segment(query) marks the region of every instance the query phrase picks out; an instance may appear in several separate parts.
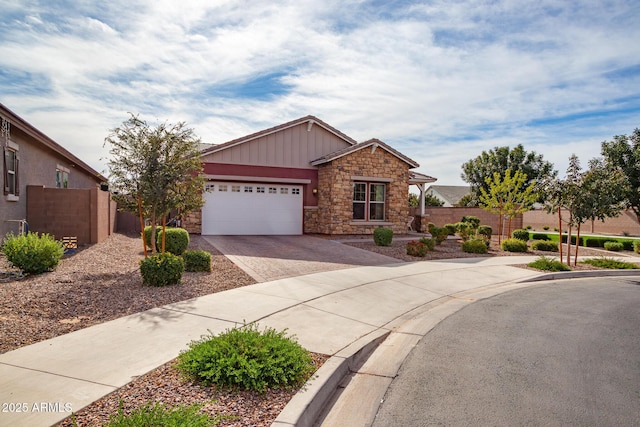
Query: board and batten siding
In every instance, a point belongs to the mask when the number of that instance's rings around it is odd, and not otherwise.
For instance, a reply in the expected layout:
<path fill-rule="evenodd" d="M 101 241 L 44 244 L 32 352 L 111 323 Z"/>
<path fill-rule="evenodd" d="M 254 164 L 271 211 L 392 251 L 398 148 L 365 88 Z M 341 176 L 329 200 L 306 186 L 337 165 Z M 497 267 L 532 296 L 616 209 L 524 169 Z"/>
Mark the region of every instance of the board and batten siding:
<path fill-rule="evenodd" d="M 276 131 L 276 132 L 258 137 L 253 140 L 245 141 L 229 148 L 203 156 L 203 162 L 269 166 L 274 167 L 299 168 L 314 168 L 308 163 L 329 153 L 351 146 L 347 142 L 315 123 L 308 131 L 308 123 L 303 123 L 292 127 Z"/>

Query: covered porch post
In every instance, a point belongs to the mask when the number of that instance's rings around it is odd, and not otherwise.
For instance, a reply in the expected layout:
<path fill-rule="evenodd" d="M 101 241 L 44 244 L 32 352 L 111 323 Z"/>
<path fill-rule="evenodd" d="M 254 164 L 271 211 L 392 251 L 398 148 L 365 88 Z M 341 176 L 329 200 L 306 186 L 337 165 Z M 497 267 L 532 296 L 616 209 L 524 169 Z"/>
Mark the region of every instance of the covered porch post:
<path fill-rule="evenodd" d="M 418 232 L 426 232 L 427 228 L 428 220 L 426 220 L 425 207 L 425 184 L 435 182 L 436 178 L 416 172 L 410 170 L 410 174 L 409 185 L 415 185 L 419 188 L 420 192 L 420 213 L 416 220 L 416 228 Z"/>

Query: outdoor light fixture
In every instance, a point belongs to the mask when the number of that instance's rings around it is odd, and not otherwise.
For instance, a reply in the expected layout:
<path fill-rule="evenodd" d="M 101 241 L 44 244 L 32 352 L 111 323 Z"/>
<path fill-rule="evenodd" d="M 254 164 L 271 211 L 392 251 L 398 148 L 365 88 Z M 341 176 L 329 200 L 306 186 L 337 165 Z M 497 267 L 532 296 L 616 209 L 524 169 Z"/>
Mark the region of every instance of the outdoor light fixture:
<path fill-rule="evenodd" d="M 316 195 L 317 195 L 318 191 L 317 187 L 316 189 L 315 187 L 312 191 L 313 194 Z"/>

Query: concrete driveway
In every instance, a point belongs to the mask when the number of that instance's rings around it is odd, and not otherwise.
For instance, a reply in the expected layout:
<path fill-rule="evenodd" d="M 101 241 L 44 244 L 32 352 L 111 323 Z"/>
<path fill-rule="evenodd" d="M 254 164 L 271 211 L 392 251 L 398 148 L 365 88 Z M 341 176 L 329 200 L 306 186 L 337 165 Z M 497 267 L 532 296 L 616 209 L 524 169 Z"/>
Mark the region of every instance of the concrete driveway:
<path fill-rule="evenodd" d="M 350 268 L 360 266 L 375 266 L 402 263 L 400 260 L 350 246 L 332 240 L 306 235 L 297 235 L 293 236 L 201 236 L 228 258 L 256 280 L 262 282 L 320 272 Z"/>

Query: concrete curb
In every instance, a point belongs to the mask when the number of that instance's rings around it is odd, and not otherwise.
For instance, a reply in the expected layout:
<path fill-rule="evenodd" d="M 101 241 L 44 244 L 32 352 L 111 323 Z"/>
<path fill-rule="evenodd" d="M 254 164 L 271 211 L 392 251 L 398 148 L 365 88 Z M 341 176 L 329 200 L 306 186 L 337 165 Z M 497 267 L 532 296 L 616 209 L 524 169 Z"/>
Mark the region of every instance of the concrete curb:
<path fill-rule="evenodd" d="M 640 276 L 640 269 L 632 269 L 628 270 L 596 270 L 574 271 L 547 273 L 534 277 L 520 280 L 518 283 L 522 283 L 543 281 L 550 280 L 559 280 L 576 278 L 595 277 L 609 277 Z"/>

